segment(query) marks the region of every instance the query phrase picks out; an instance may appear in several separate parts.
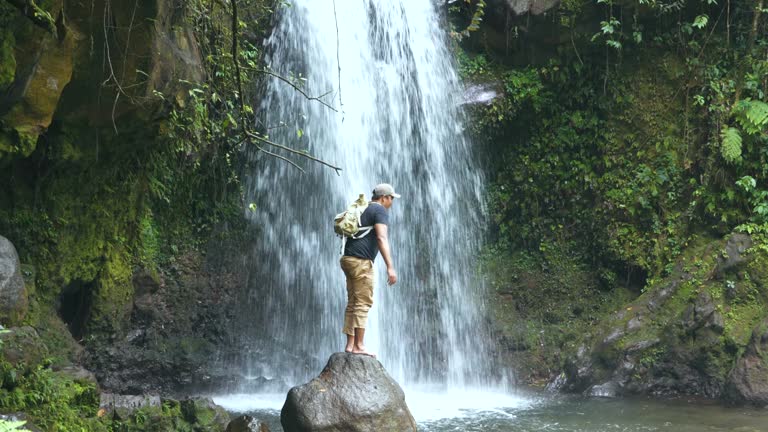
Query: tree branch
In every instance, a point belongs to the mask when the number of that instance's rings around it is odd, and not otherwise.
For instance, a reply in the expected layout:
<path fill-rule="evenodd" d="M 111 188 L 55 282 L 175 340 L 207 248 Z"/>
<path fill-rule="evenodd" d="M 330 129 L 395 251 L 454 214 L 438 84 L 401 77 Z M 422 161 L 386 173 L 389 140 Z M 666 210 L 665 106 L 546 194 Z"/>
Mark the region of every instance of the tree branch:
<path fill-rule="evenodd" d="M 58 38 L 57 29 L 55 21 L 49 12 L 46 11 L 35 4 L 34 0 L 5 0 L 20 11 L 36 25 L 46 30 L 56 38 Z"/>
<path fill-rule="evenodd" d="M 315 157 L 306 152 L 293 149 L 288 147 L 271 141 L 263 137 L 249 131 L 246 131 L 247 136 L 274 147 L 281 149 L 308 159 L 326 166 L 333 169 L 339 176 L 342 169 L 329 163 Z"/>
<path fill-rule="evenodd" d="M 266 69 L 258 69 L 257 72 L 266 74 L 274 77 L 288 84 L 308 100 L 313 100 L 318 102 L 327 107 L 335 112 L 339 111 L 334 107 L 319 98 L 321 98 L 329 94 L 330 91 L 322 95 L 315 97 L 309 95 L 300 87 L 287 78 Z"/>
<path fill-rule="evenodd" d="M 243 96 L 241 72 L 238 55 L 238 28 L 239 22 L 238 15 L 237 0 L 231 0 L 232 10 L 232 19 L 231 23 L 232 37 L 232 42 L 231 53 L 235 69 L 235 74 L 240 110 L 240 123 L 243 136 L 241 143 L 246 140 L 253 145 L 259 150 L 270 156 L 275 157 L 289 163 L 296 168 L 303 172 L 305 171 L 294 162 L 283 156 L 269 151 L 252 141 L 255 140 L 300 156 L 334 169 L 338 176 L 340 174 L 341 168 L 332 165 L 305 152 L 295 150 L 283 145 L 275 143 L 249 130 L 247 123 L 245 106 Z M 303 94 L 307 95 L 289 81 L 286 81 Z M 264 73 L 269 73 L 265 69 Z M 322 100 L 317 100 L 324 104 Z M 275 76 L 275 74 L 269 74 Z"/>

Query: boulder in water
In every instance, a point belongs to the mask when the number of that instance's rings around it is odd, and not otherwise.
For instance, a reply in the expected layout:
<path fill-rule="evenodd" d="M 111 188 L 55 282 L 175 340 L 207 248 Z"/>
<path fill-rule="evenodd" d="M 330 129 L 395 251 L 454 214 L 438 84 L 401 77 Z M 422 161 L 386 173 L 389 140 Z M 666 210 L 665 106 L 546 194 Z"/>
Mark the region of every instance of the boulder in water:
<path fill-rule="evenodd" d="M 737 362 L 730 374 L 725 390 L 725 398 L 730 402 L 740 404 L 746 403 L 762 407 L 768 406 L 768 354 L 768 318 L 754 329 L 751 340 L 744 354 Z"/>
<path fill-rule="evenodd" d="M 281 412 L 281 424 L 286 432 L 312 431 L 333 432 L 416 431 L 416 424 L 405 402 L 404 394 L 401 388 L 388 374 L 379 361 L 372 357 L 357 354 L 335 353 L 330 358 L 327 364 L 319 376 L 308 383 L 291 389 Z"/>

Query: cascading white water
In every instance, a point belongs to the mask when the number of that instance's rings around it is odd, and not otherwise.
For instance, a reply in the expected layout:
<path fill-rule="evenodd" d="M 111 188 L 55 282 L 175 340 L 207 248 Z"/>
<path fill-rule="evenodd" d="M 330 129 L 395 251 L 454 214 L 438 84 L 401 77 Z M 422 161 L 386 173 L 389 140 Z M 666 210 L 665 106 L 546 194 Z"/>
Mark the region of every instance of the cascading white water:
<path fill-rule="evenodd" d="M 257 205 L 248 215 L 261 231 L 259 244 L 254 246 L 246 319 L 251 328 L 243 336 L 250 339 L 251 355 L 244 366 L 250 376 L 261 376 L 295 386 L 315 376 L 331 353 L 342 350 L 345 338 L 341 331 L 346 295 L 344 277 L 338 265 L 340 241 L 332 231 L 332 218 L 363 192 L 369 198 L 373 185 L 389 181 L 402 196 L 390 210 L 390 238 L 399 284 L 387 287 L 382 259 L 378 259 L 374 304 L 365 341 L 396 380 L 406 385 L 423 384 L 454 387 L 490 385 L 492 374 L 486 342 L 487 330 L 480 302 L 482 290 L 473 259 L 481 241 L 482 176 L 475 163 L 470 144 L 464 136 L 460 110 L 462 91 L 440 21 L 439 5 L 431 0 L 292 0 L 291 6 L 281 10 L 274 33 L 266 44 L 268 66 L 283 76 L 306 77 L 305 93 L 316 96 L 331 93 L 322 99 L 339 109 L 339 113 L 305 97 L 283 81 L 269 78 L 261 108 L 271 139 L 304 150 L 343 169 L 340 175 L 319 164 L 303 161 L 305 175 L 282 161 L 259 154 L 248 181 L 247 200 Z"/>

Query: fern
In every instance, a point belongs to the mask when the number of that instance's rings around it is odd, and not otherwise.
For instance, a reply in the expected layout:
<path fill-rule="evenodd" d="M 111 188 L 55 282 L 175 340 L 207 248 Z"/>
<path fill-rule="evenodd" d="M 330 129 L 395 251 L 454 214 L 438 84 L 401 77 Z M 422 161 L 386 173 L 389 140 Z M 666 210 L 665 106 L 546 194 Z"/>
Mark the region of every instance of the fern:
<path fill-rule="evenodd" d="M 727 162 L 732 163 L 739 161 L 741 159 L 742 145 L 742 139 L 740 131 L 736 128 L 725 126 L 721 133 L 722 142 L 721 147 L 721 153 L 723 157 Z"/>
<path fill-rule="evenodd" d="M 760 133 L 768 124 L 768 103 L 760 101 L 748 100 L 740 102 L 735 108 L 736 119 L 743 128 L 748 134 L 753 135 Z"/>
<path fill-rule="evenodd" d="M 31 432 L 27 429 L 20 428 L 27 422 L 23 421 L 15 421 L 0 419 L 0 432 Z"/>

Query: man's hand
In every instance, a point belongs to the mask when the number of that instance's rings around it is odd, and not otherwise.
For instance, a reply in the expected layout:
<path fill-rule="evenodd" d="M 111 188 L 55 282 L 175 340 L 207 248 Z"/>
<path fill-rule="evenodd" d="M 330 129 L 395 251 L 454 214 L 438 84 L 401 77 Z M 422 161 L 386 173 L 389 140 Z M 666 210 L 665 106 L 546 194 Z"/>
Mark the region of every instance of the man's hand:
<path fill-rule="evenodd" d="M 387 269 L 387 274 L 388 278 L 387 281 L 390 286 L 395 284 L 397 281 L 397 275 L 395 270 L 392 266 Z"/>

